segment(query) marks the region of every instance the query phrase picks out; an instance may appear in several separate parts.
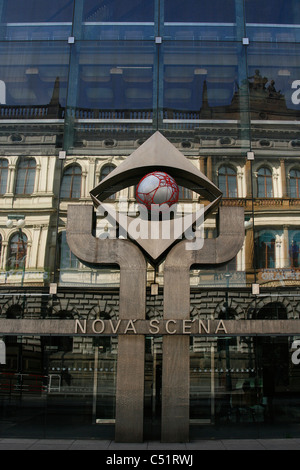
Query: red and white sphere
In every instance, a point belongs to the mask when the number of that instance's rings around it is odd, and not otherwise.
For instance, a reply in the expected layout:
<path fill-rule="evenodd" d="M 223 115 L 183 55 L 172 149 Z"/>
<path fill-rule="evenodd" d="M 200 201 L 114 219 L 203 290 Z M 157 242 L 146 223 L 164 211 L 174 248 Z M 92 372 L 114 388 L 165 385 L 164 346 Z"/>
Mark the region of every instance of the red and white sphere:
<path fill-rule="evenodd" d="M 136 198 L 137 202 L 146 206 L 148 210 L 151 210 L 151 205 L 160 205 L 166 204 L 170 207 L 178 201 L 179 193 L 179 189 L 177 184 L 173 177 L 164 172 L 160 171 L 155 171 L 144 176 L 138 184 L 136 190 Z"/>

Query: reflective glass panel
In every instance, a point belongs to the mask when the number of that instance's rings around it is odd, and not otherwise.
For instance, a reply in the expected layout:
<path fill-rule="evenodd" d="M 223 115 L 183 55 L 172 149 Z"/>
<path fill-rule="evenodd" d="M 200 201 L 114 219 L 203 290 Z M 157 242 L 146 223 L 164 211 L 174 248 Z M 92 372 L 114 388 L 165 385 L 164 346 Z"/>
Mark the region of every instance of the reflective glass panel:
<path fill-rule="evenodd" d="M 73 9 L 74 0 L 54 0 L 50 2 L 46 0 L 3 0 L 0 2 L 1 30 L 1 38 L 12 40 L 53 40 L 66 39 L 71 32 L 72 27 Z"/>
<path fill-rule="evenodd" d="M 298 0 L 269 0 L 262 2 L 258 0 L 245 0 L 245 9 L 247 36 L 256 41 L 287 42 L 299 41 L 300 37 L 300 27 L 299 29 L 300 17 L 299 4 Z"/>
<path fill-rule="evenodd" d="M 140 40 L 147 39 L 154 36 L 154 0 L 149 0 L 146 2 L 142 0 L 130 0 L 126 2 L 119 0 L 84 0 L 82 21 L 84 30 L 84 39 L 119 40 L 123 39 L 134 40 Z"/>
<path fill-rule="evenodd" d="M 163 129 L 173 130 L 178 129 L 194 131 L 210 146 L 209 140 L 213 140 L 221 130 L 222 122 L 230 123 L 231 129 L 229 138 L 238 136 L 238 127 L 244 126 L 242 118 L 247 110 L 247 100 L 244 99 L 247 86 L 245 82 L 244 53 L 242 46 L 228 42 L 219 43 L 209 42 L 193 42 L 187 41 L 179 43 L 169 41 L 163 43 L 163 72 L 160 77 L 161 82 L 160 89 L 159 101 L 163 114 Z M 210 131 L 213 125 L 216 129 L 214 134 Z M 243 145 L 240 140 L 238 145 Z"/>
<path fill-rule="evenodd" d="M 232 40 L 236 38 L 236 27 L 235 0 L 230 0 L 226 1 L 226 9 L 222 0 L 202 0 L 200 5 L 198 0 L 187 0 L 184 4 L 184 8 L 181 0 L 165 0 L 164 5 L 164 34 L 167 38 L 171 38 L 177 40 L 217 40 L 221 39 L 226 40 Z"/>
<path fill-rule="evenodd" d="M 298 189 L 299 167 L 295 152 L 297 140 L 290 140 L 294 134 L 290 128 L 290 135 L 286 133 L 285 128 L 277 127 L 276 122 L 272 122 L 265 131 L 269 144 L 267 148 L 261 147 L 259 151 L 260 157 L 256 158 L 252 165 L 253 197 L 253 209 L 255 233 L 254 238 L 254 252 L 252 252 L 250 246 L 246 252 L 246 256 L 250 264 L 252 259 L 257 282 L 265 289 L 280 288 L 295 288 L 299 283 L 300 278 L 299 261 L 300 234 L 299 215 L 299 193 Z M 266 162 L 267 158 L 272 162 L 272 166 Z M 275 157 L 270 159 L 271 153 Z"/>
<path fill-rule="evenodd" d="M 276 120 L 285 121 L 298 120 L 300 116 L 300 94 L 299 90 L 300 86 L 299 76 L 300 72 L 299 45 L 295 44 L 286 44 L 250 43 L 248 50 L 248 75 L 250 95 L 250 101 L 251 117 L 257 125 L 257 120 L 265 120 L 263 121 Z"/>
<path fill-rule="evenodd" d="M 84 139 L 86 147 L 96 139 L 113 138 L 115 132 L 118 139 L 122 138 L 124 132 L 132 131 L 144 133 L 148 128 L 152 133 L 152 116 L 154 96 L 153 88 L 155 84 L 154 63 L 155 43 L 142 43 L 134 41 L 120 42 L 96 42 L 76 43 L 75 63 L 70 72 L 71 76 L 68 98 L 69 115 L 71 119 L 75 118 L 74 133 L 67 146 L 71 147 Z"/>
<path fill-rule="evenodd" d="M 52 43 L 48 44 L 40 43 L 24 43 L 12 42 L 8 44 L 6 43 L 0 43 L 0 103 L 0 119 L 43 119 L 58 118 L 62 117 L 62 107 L 65 106 L 68 71 L 69 55 L 69 50 L 67 44 L 57 43 Z"/>
<path fill-rule="evenodd" d="M 75 77 L 78 73 L 78 85 L 76 105 L 78 112 L 78 117 L 113 118 L 125 118 L 134 117 L 134 113 L 143 113 L 144 118 L 151 115 L 153 103 L 153 45 L 121 42 L 116 44 L 111 43 L 107 44 L 95 43 L 80 44 L 77 48 L 78 66 L 78 71 L 74 71 Z"/>
<path fill-rule="evenodd" d="M 91 337 L 47 336 L 6 336 L 4 339 L 6 347 L 6 364 L 1 365 L 0 374 L 1 422 L 1 433 L 7 437 L 32 438 L 75 438 L 79 435 L 94 439 L 113 438 L 114 430 L 116 382 L 117 339 L 106 337 L 96 338 Z"/>

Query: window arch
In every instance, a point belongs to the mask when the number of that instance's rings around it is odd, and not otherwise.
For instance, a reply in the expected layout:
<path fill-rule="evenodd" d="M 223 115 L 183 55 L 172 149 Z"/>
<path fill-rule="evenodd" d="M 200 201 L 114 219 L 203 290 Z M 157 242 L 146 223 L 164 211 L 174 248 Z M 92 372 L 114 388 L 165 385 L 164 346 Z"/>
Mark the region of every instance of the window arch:
<path fill-rule="evenodd" d="M 269 319 L 267 320 L 276 319 L 287 319 L 287 313 L 286 309 L 282 303 L 280 302 L 270 302 L 264 306 L 258 311 L 256 319 Z"/>
<path fill-rule="evenodd" d="M 60 194 L 61 199 L 76 199 L 80 198 L 81 194 L 81 183 L 82 171 L 80 165 L 74 164 L 69 166 L 64 170 L 62 180 Z"/>
<path fill-rule="evenodd" d="M 9 319 L 18 319 L 23 317 L 23 308 L 18 304 L 13 304 L 7 309 L 6 314 L 6 318 Z"/>
<path fill-rule="evenodd" d="M 223 165 L 219 168 L 218 175 L 218 185 L 219 189 L 223 192 L 223 197 L 237 197 L 238 193 L 237 192 L 237 173 L 235 169 L 228 165 Z"/>
<path fill-rule="evenodd" d="M 35 159 L 31 158 L 25 158 L 20 161 L 17 171 L 17 176 L 15 193 L 18 195 L 28 195 L 33 193 L 34 189 L 35 178 L 36 170 L 36 163 Z"/>
<path fill-rule="evenodd" d="M 300 196 L 300 170 L 298 169 L 291 169 L 289 175 L 289 181 L 290 197 L 295 198 L 299 198 Z"/>
<path fill-rule="evenodd" d="M 21 269 L 25 268 L 27 252 L 27 237 L 23 232 L 19 231 L 19 232 L 14 234 L 11 238 L 8 246 L 8 250 L 7 269 Z"/>
<path fill-rule="evenodd" d="M 101 168 L 100 177 L 100 182 L 110 173 L 116 168 L 115 165 L 111 164 L 106 164 Z M 116 196 L 117 195 L 113 194 L 109 196 L 105 199 L 115 200 Z"/>
<path fill-rule="evenodd" d="M 257 175 L 257 197 L 273 197 L 273 190 L 272 173 L 271 171 L 268 167 L 264 166 L 258 170 Z"/>
<path fill-rule="evenodd" d="M 0 194 L 5 194 L 7 190 L 8 169 L 8 161 L 5 159 L 0 158 Z"/>

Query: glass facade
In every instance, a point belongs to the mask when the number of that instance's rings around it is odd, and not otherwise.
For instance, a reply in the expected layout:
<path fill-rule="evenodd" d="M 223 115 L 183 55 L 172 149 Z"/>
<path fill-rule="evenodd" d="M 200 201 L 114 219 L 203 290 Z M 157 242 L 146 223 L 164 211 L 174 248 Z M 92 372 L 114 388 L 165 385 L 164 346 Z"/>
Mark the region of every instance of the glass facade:
<path fill-rule="evenodd" d="M 204 321 L 222 318 L 238 320 L 299 320 L 300 246 L 300 136 L 300 9 L 298 0 L 206 0 L 185 0 L 183 8 L 180 0 L 51 0 L 0 0 L 0 320 L 120 320 L 120 267 L 109 263 L 99 267 L 77 258 L 70 249 L 66 237 L 68 205 L 92 205 L 90 191 L 158 131 L 223 192 L 220 207 L 243 207 L 245 236 L 243 247 L 230 262 L 217 266 L 193 265 L 190 274 L 190 318 Z M 33 335 L 0 331 L 0 337 L 6 344 L 7 362 L 0 365 L 1 436 L 28 435 L 28 426 L 37 435 L 70 437 L 78 432 L 95 438 L 114 434 L 118 335 Z M 298 366 L 292 362 L 292 345 L 300 331 L 266 336 L 251 331 L 226 337 L 190 335 L 190 435 L 217 437 L 229 432 L 238 437 L 241 428 L 244 436 L 300 436 L 296 421 L 299 396 Z M 158 438 L 161 421 L 161 395 L 162 337 L 148 336 L 145 340 L 145 435 Z M 146 320 L 163 319 L 164 258 L 155 265 L 147 258 L 147 287 Z M 126 199 L 129 215 L 136 214 L 136 181 L 130 180 L 127 186 L 118 187 L 114 194 L 108 188 L 106 202 L 116 208 Z M 95 213 L 94 235 L 102 240 L 119 232 L 103 215 Z M 180 185 L 179 200 L 190 208 L 208 201 L 193 188 Z M 218 210 L 204 220 L 205 240 L 219 237 Z M 151 285 L 158 285 L 158 295 L 151 295 Z M 64 426 L 57 424 L 64 412 Z"/>

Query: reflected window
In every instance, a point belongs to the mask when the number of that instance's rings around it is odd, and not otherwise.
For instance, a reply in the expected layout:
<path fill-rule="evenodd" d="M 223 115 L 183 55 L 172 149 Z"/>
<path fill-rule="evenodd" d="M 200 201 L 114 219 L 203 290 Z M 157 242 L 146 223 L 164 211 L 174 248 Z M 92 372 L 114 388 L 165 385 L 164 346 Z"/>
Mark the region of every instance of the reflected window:
<path fill-rule="evenodd" d="M 104 165 L 101 170 L 100 177 L 100 182 L 110 173 L 116 168 L 114 165 L 108 164 L 110 165 Z M 117 197 L 116 196 L 115 194 L 111 195 L 106 199 L 113 200 Z"/>
<path fill-rule="evenodd" d="M 227 165 L 224 165 L 219 168 L 218 175 L 218 186 L 221 191 L 222 191 L 223 195 L 223 197 L 237 197 L 237 174 L 235 169 Z"/>
<path fill-rule="evenodd" d="M 8 170 L 8 161 L 5 159 L 0 159 L 0 194 L 5 194 L 7 190 L 7 186 Z"/>
<path fill-rule="evenodd" d="M 20 161 L 18 166 L 17 173 L 16 187 L 15 191 L 16 195 L 29 195 L 33 193 L 35 180 L 36 170 L 36 163 L 35 159 L 29 158 L 25 158 Z"/>
<path fill-rule="evenodd" d="M 258 265 L 257 268 L 275 268 L 276 259 L 275 246 L 275 233 L 271 231 L 261 231 L 258 235 L 256 242 L 256 257 Z"/>
<path fill-rule="evenodd" d="M 289 181 L 290 185 L 290 197 L 295 198 L 299 198 L 300 196 L 300 170 L 296 169 L 292 169 L 290 172 L 289 177 L 290 177 Z"/>
<path fill-rule="evenodd" d="M 61 191 L 60 195 L 62 199 L 76 199 L 80 198 L 81 194 L 81 181 L 82 171 L 80 165 L 71 165 L 65 169 L 63 175 L 61 186 Z"/>
<path fill-rule="evenodd" d="M 79 265 L 79 261 L 77 257 L 71 251 L 67 242 L 66 236 L 66 232 L 65 231 L 61 233 L 60 232 L 58 239 L 58 245 L 59 249 L 58 254 L 58 266 L 59 266 L 61 270 L 73 269 L 77 269 Z"/>
<path fill-rule="evenodd" d="M 10 240 L 8 247 L 8 252 L 7 269 L 21 269 L 25 268 L 27 252 L 27 238 L 25 234 L 21 231 L 13 235 Z"/>
<path fill-rule="evenodd" d="M 300 265 L 300 235 L 300 230 L 295 230 L 297 231 L 290 231 L 289 234 L 289 256 L 290 266 L 293 268 L 298 268 Z"/>
<path fill-rule="evenodd" d="M 192 199 L 192 192 L 191 190 L 187 188 L 182 186 L 178 186 L 179 190 L 179 200 L 188 200 Z"/>
<path fill-rule="evenodd" d="M 261 198 L 268 197 L 273 197 L 273 188 L 272 177 L 272 173 L 270 169 L 266 167 L 262 167 L 258 170 L 257 175 L 257 197 L 263 197 Z"/>

